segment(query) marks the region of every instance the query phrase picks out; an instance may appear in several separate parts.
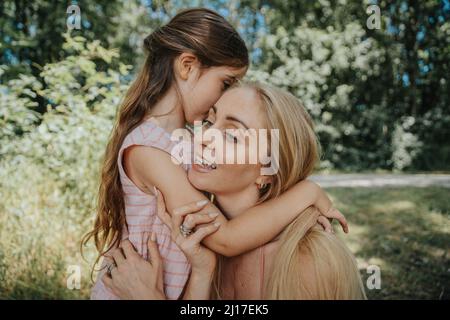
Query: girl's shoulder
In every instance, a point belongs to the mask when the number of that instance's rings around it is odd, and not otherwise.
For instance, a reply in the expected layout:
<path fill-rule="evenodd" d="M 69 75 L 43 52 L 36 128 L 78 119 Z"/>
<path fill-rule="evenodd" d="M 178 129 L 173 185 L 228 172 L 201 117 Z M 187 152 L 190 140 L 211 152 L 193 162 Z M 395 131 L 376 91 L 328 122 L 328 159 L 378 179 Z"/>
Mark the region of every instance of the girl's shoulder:
<path fill-rule="evenodd" d="M 160 149 L 166 152 L 170 153 L 172 149 L 176 143 L 171 138 L 171 134 L 161 127 L 155 123 L 152 119 L 147 119 L 149 120 L 145 120 L 130 132 L 125 138 L 121 148 L 122 150 L 134 145 L 139 145 L 153 147 Z"/>
<path fill-rule="evenodd" d="M 179 137 L 173 136 L 151 119 L 149 119 L 144 121 L 135 128 L 127 135 L 122 144 L 118 157 L 119 163 L 122 163 L 124 151 L 128 148 L 134 146 L 142 146 L 153 147 L 169 154 L 174 162 L 181 165 L 185 171 L 189 170 L 192 156 L 192 151 L 191 142 L 184 139 L 180 141 Z"/>

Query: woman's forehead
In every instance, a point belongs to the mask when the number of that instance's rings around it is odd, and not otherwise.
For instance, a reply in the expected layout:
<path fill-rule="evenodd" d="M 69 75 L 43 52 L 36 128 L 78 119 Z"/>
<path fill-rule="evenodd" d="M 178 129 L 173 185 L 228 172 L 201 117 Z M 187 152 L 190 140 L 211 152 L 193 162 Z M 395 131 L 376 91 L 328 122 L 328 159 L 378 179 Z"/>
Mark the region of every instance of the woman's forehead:
<path fill-rule="evenodd" d="M 265 120 L 264 114 L 261 109 L 261 102 L 257 95 L 256 91 L 254 89 L 247 87 L 236 87 L 225 92 L 216 104 L 216 108 L 219 115 L 227 116 L 231 115 L 244 121 L 252 128 L 264 128 Z"/>
<path fill-rule="evenodd" d="M 226 104 L 231 101 L 235 102 L 239 101 L 241 106 L 243 106 L 246 104 L 253 104 L 257 101 L 257 96 L 255 90 L 251 88 L 242 86 L 236 86 L 238 87 L 233 87 L 226 91 L 221 97 L 218 102 L 218 104 L 223 103 L 221 104 Z"/>

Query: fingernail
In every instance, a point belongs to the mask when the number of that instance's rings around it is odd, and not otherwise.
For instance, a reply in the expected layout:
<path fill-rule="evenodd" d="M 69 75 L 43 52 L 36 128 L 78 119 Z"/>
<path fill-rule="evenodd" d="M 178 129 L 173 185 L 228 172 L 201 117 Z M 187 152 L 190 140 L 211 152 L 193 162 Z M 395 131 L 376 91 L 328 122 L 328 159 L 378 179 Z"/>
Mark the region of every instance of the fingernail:
<path fill-rule="evenodd" d="M 205 205 L 210 201 L 207 200 L 202 200 L 197 202 L 197 206 L 200 206 L 198 207 Z"/>
<path fill-rule="evenodd" d="M 156 241 L 156 236 L 155 232 L 152 232 L 151 235 L 150 240 L 154 242 Z"/>
<path fill-rule="evenodd" d="M 208 215 L 212 218 L 216 217 L 220 214 L 216 213 L 209 213 Z"/>
<path fill-rule="evenodd" d="M 219 227 L 221 223 L 219 222 L 215 222 L 214 225 L 215 227 Z"/>
<path fill-rule="evenodd" d="M 154 190 L 154 194 L 157 195 L 157 190 L 156 186 L 153 187 Z"/>

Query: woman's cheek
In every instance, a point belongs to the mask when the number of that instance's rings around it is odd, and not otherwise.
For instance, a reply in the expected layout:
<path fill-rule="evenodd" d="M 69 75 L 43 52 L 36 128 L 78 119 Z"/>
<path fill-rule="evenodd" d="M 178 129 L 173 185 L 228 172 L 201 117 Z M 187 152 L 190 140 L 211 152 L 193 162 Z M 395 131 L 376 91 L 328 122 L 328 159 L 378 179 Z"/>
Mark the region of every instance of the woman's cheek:
<path fill-rule="evenodd" d="M 258 175 L 257 169 L 255 165 L 237 164 L 232 165 L 223 165 L 221 169 L 219 182 L 220 180 L 220 185 L 221 189 L 225 184 L 229 187 L 227 189 L 233 190 L 242 189 L 253 183 Z"/>

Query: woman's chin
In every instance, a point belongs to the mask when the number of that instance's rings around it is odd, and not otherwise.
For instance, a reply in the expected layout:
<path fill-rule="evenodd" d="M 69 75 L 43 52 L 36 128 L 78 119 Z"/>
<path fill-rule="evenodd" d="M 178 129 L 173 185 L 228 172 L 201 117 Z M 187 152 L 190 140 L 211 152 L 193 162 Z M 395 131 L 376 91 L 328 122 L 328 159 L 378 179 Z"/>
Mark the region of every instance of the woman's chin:
<path fill-rule="evenodd" d="M 214 183 L 212 175 L 213 170 L 204 170 L 204 168 L 199 168 L 199 166 L 195 164 L 194 163 L 188 172 L 188 178 L 190 182 L 195 188 L 203 191 L 210 192 L 211 188 Z"/>

